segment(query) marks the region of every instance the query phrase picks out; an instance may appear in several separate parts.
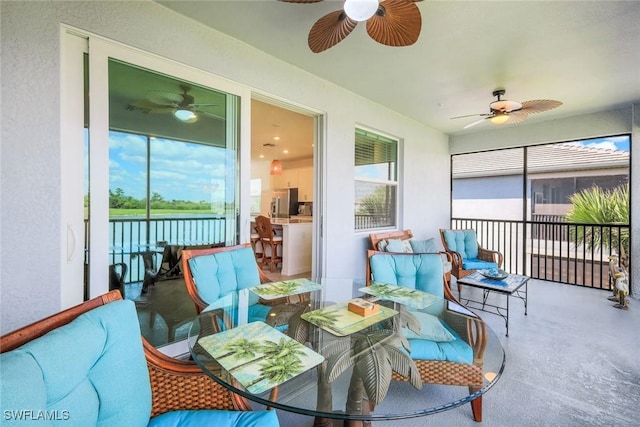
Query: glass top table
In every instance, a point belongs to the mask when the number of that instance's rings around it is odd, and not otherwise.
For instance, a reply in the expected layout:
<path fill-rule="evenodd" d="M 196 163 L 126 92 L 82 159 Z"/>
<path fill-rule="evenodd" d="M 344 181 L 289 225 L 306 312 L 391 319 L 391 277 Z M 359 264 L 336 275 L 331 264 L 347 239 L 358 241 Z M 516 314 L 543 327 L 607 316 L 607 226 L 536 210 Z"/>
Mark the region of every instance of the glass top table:
<path fill-rule="evenodd" d="M 227 389 L 250 401 L 286 411 L 316 417 L 316 425 L 331 424 L 331 419 L 341 419 L 354 426 L 364 421 L 389 420 L 423 416 L 451 409 L 474 401 L 481 404 L 481 396 L 495 384 L 504 369 L 505 357 L 499 339 L 480 317 L 454 302 L 424 293 L 407 295 L 390 285 L 366 288 L 363 280 L 323 278 L 276 282 L 272 289 L 262 287 L 244 291 L 202 312 L 193 323 L 189 332 L 188 342 L 192 357 L 204 372 Z M 448 352 L 455 342 L 467 351 L 467 360 L 456 361 L 419 360 L 409 357 L 408 346 L 414 355 L 420 346 L 427 346 L 427 351 Z M 251 320 L 256 308 L 269 311 L 266 322 Z M 454 342 L 438 336 L 443 322 L 453 334 Z M 305 292 L 284 297 L 277 292 L 288 291 L 300 284 Z M 350 311 L 349 301 L 359 306 Z M 259 306 L 254 306 L 259 294 L 261 298 Z M 481 406 L 476 415 L 476 419 L 481 418 Z M 374 313 L 365 312 L 372 307 L 376 308 Z M 421 327 L 416 327 L 416 318 Z"/>

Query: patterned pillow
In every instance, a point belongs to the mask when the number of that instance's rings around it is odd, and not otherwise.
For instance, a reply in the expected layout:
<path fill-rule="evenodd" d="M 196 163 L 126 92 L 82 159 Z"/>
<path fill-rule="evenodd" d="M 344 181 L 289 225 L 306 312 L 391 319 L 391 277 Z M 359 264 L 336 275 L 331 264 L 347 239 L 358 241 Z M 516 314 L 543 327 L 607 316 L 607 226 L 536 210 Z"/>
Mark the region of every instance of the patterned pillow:
<path fill-rule="evenodd" d="M 385 250 L 386 252 L 407 253 L 413 253 L 413 249 L 409 240 L 393 239 L 389 239 Z"/>

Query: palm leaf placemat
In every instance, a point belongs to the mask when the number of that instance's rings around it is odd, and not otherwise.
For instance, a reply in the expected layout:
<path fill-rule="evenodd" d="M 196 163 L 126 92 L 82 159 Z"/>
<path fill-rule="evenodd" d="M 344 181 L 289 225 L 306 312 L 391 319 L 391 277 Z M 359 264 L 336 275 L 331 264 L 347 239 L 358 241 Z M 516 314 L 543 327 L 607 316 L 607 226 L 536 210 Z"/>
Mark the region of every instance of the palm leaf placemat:
<path fill-rule="evenodd" d="M 324 357 L 263 322 L 256 321 L 217 334 L 201 337 L 197 342 L 213 357 L 251 393 L 258 394 L 270 389 L 298 375 L 323 362 Z"/>
<path fill-rule="evenodd" d="M 269 300 L 314 291 L 322 289 L 322 285 L 303 278 L 267 283 L 256 286 L 248 289 L 264 299 Z"/>
<path fill-rule="evenodd" d="M 379 310 L 377 313 L 364 317 L 348 310 L 348 301 L 341 303 L 302 314 L 301 318 L 338 336 L 346 336 L 361 330 L 367 327 L 375 324 L 385 319 L 395 316 L 399 312 L 390 308 L 380 305 Z"/>
<path fill-rule="evenodd" d="M 369 286 L 358 289 L 361 292 L 378 297 L 380 299 L 392 301 L 418 309 L 423 309 L 443 300 L 443 298 L 429 293 L 414 289 L 408 288 L 403 286 L 399 286 L 383 283 L 373 283 Z"/>

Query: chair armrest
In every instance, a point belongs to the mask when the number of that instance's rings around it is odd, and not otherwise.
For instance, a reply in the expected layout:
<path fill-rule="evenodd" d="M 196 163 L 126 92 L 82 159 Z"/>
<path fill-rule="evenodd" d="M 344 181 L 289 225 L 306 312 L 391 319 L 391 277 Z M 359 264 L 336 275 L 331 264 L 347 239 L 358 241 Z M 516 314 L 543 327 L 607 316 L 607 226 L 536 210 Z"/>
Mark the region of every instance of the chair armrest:
<path fill-rule="evenodd" d="M 472 348 L 474 357 L 474 364 L 481 364 L 487 343 L 487 328 L 483 320 L 479 317 L 475 318 L 452 314 L 445 309 L 442 314 L 442 320 L 452 329 Z"/>
<path fill-rule="evenodd" d="M 250 406 L 244 398 L 229 391 L 209 377 L 192 361 L 184 361 L 169 357 L 157 350 L 143 339 L 143 345 L 149 372 L 152 395 L 152 416 L 175 410 L 198 409 L 252 410 Z"/>
<path fill-rule="evenodd" d="M 453 267 L 460 269 L 462 268 L 462 261 L 463 261 L 462 257 L 459 252 L 454 251 L 446 250 L 446 253 L 450 255 L 450 259 Z"/>
<path fill-rule="evenodd" d="M 496 262 L 498 265 L 498 267 L 501 267 L 503 263 L 503 256 L 500 252 L 486 249 L 479 246 L 478 249 L 478 259 L 490 262 Z"/>

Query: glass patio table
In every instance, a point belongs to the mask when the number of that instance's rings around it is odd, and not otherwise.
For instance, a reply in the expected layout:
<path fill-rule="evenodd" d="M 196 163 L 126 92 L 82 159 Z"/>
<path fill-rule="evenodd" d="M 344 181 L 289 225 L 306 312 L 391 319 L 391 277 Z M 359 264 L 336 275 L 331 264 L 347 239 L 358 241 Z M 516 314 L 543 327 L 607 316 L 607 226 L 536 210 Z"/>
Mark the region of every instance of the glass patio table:
<path fill-rule="evenodd" d="M 268 283 L 252 290 L 241 291 L 239 295 L 202 312 L 193 323 L 189 332 L 188 343 L 192 357 L 204 372 L 234 394 L 240 407 L 250 401 L 281 410 L 315 417 L 315 425 L 332 425 L 333 420 L 344 420 L 345 425 L 361 425 L 366 421 L 392 420 L 424 416 L 455 408 L 482 396 L 497 382 L 504 368 L 505 356 L 500 341 L 489 327 L 477 315 L 456 303 L 425 293 L 418 299 L 408 299 L 392 288 L 390 293 L 372 295 L 362 280 L 323 278 L 277 282 L 270 290 Z M 447 325 L 455 323 L 470 326 L 481 343 L 472 343 L 474 360 L 471 367 L 477 370 L 476 384 L 471 388 L 453 369 L 443 369 L 449 385 L 433 384 L 428 379 L 410 381 L 410 370 L 421 363 L 409 358 L 399 331 L 408 317 L 429 315 L 448 321 Z M 251 321 L 251 306 L 258 294 L 265 300 L 271 298 L 273 303 L 267 322 Z M 358 303 L 363 311 L 370 302 L 378 310 L 368 316 L 349 311 L 348 302 Z M 277 293 L 293 282 L 302 283 L 304 292 L 286 297 Z M 414 378 L 424 377 L 421 370 Z"/>

